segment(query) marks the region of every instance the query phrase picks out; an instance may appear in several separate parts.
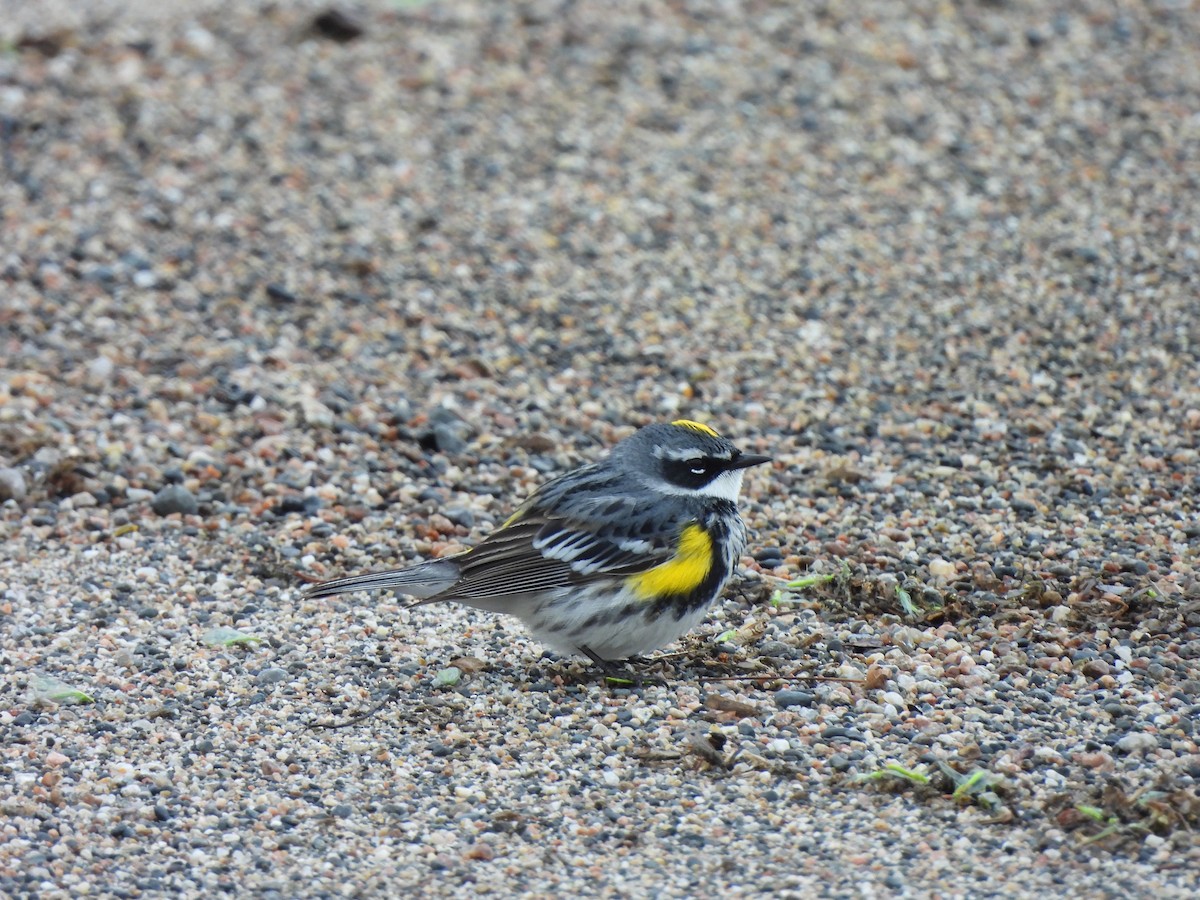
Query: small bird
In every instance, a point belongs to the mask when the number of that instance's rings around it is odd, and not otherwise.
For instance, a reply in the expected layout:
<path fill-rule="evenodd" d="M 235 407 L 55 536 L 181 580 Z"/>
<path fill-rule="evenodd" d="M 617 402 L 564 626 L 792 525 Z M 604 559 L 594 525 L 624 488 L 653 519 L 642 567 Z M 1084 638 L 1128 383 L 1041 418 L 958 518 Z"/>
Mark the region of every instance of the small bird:
<path fill-rule="evenodd" d="M 616 445 L 606 457 L 542 484 L 500 527 L 467 552 L 402 568 L 340 578 L 308 586 L 305 595 L 314 598 L 361 590 L 391 589 L 418 599 L 413 605 L 452 602 L 518 617 L 536 639 L 562 654 L 578 653 L 607 671 L 610 662 L 648 653 L 674 640 L 697 625 L 725 585 L 746 545 L 746 529 L 736 506 L 745 469 L 771 461 L 768 456 L 745 454 L 706 425 L 684 419 L 644 427 Z"/>

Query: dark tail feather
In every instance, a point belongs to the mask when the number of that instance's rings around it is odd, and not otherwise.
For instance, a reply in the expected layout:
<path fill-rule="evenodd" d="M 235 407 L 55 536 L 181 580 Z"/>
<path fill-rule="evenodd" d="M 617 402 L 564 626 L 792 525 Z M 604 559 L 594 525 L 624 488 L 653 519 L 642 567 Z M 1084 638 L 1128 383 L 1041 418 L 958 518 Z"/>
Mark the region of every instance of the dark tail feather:
<path fill-rule="evenodd" d="M 304 596 L 311 598 L 318 598 L 356 591 L 394 590 L 399 593 L 421 599 L 429 599 L 452 586 L 459 578 L 459 564 L 451 559 L 430 560 L 407 568 L 368 573 L 334 579 L 307 586 L 304 590 Z"/>

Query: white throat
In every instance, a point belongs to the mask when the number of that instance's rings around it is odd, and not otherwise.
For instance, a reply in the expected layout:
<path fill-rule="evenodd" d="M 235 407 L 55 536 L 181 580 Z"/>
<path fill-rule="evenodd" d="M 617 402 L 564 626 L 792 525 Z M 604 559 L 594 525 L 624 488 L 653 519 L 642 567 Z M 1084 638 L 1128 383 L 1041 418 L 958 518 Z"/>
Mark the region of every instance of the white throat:
<path fill-rule="evenodd" d="M 743 481 L 744 469 L 734 469 L 723 472 L 706 485 L 698 489 L 697 493 L 737 503 Z"/>

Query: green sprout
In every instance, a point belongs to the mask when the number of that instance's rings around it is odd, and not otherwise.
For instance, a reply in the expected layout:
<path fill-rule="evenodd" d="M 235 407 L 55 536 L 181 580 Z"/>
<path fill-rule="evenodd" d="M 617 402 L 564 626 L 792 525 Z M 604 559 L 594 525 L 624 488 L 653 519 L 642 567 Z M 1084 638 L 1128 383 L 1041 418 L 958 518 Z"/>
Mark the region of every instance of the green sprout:
<path fill-rule="evenodd" d="M 943 761 L 938 760 L 936 764 L 941 772 L 954 786 L 951 796 L 956 801 L 966 803 L 974 803 L 988 810 L 996 810 L 1002 806 L 1000 799 L 991 788 L 1003 782 L 1002 777 L 983 769 L 974 769 L 963 775 Z"/>
<path fill-rule="evenodd" d="M 67 684 L 60 680 L 51 676 L 42 676 L 34 679 L 31 684 L 35 701 L 39 701 L 62 704 L 85 703 L 91 703 L 95 702 L 92 696 Z"/>
<path fill-rule="evenodd" d="M 777 590 L 772 593 L 770 600 L 772 606 L 777 607 L 788 601 L 789 593 L 798 592 L 825 585 L 838 579 L 848 580 L 851 573 L 849 565 L 845 560 L 841 560 L 841 566 L 837 572 L 825 574 L 816 573 L 798 577 L 784 584 L 784 589 Z"/>
<path fill-rule="evenodd" d="M 617 685 L 634 686 L 638 683 L 633 679 L 625 677 L 610 675 L 606 675 L 604 680 L 608 683 Z"/>
<path fill-rule="evenodd" d="M 1101 808 L 1084 804 L 1077 804 L 1073 807 L 1082 815 L 1104 826 L 1099 832 L 1086 838 L 1081 842 L 1081 846 L 1099 842 L 1117 833 L 1150 832 L 1158 828 L 1168 827 L 1175 821 L 1171 808 L 1163 803 L 1167 795 L 1162 791 L 1149 790 L 1139 795 L 1134 802 L 1136 806 L 1147 811 L 1146 817 L 1139 821 L 1131 822 L 1124 822 L 1116 815 L 1111 815 Z M 1179 819 L 1186 826 L 1186 821 Z"/>
<path fill-rule="evenodd" d="M 208 630 L 203 636 L 203 641 L 210 646 L 232 647 L 237 646 L 254 646 L 263 642 L 262 638 L 242 632 L 229 626 L 221 626 Z"/>
<path fill-rule="evenodd" d="M 915 784 L 924 785 L 929 784 L 930 779 L 924 772 L 906 767 L 898 763 L 887 763 L 875 772 L 860 774 L 855 779 L 862 782 L 880 780 L 892 777 L 908 781 Z"/>
<path fill-rule="evenodd" d="M 1100 808 L 1082 804 L 1076 804 L 1075 809 L 1083 815 L 1105 826 L 1101 831 L 1082 840 L 1081 847 L 1101 841 L 1115 834 L 1121 830 L 1122 824 L 1117 816 L 1108 814 Z"/>
<path fill-rule="evenodd" d="M 966 774 L 961 774 L 944 762 L 937 760 L 938 771 L 948 779 L 953 786 L 951 797 L 958 802 L 973 803 L 990 811 L 1002 810 L 1003 803 L 991 788 L 1003 782 L 1000 777 L 983 769 L 976 769 Z M 858 782 L 876 781 L 893 778 L 919 786 L 933 786 L 931 776 L 921 769 L 911 769 L 897 763 L 887 763 L 876 771 L 856 776 Z"/>
<path fill-rule="evenodd" d="M 918 613 L 917 607 L 913 602 L 910 592 L 898 583 L 895 587 L 895 595 L 905 615 L 911 618 L 915 618 Z"/>
<path fill-rule="evenodd" d="M 1000 799 L 990 788 L 1002 781 L 999 776 L 984 769 L 975 769 L 964 776 L 954 773 L 957 782 L 952 795 L 954 800 L 964 803 L 969 803 L 973 802 L 989 810 L 998 809 L 1001 805 Z"/>
<path fill-rule="evenodd" d="M 832 573 L 828 574 L 812 574 L 798 578 L 786 583 L 786 587 L 792 590 L 798 591 L 807 589 L 814 586 L 827 583 L 837 577 L 837 573 Z"/>

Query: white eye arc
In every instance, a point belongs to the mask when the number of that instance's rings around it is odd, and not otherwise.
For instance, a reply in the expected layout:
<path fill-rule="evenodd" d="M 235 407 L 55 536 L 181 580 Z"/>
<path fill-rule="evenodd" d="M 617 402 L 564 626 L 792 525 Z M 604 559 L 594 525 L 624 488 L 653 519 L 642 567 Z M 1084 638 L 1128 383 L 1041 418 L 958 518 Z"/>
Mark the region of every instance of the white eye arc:
<path fill-rule="evenodd" d="M 692 474 L 697 475 L 705 475 L 708 471 L 708 465 L 699 465 L 697 466 L 693 466 L 690 470 Z"/>

